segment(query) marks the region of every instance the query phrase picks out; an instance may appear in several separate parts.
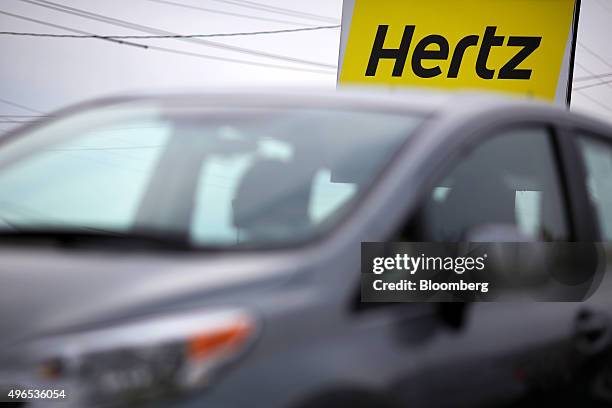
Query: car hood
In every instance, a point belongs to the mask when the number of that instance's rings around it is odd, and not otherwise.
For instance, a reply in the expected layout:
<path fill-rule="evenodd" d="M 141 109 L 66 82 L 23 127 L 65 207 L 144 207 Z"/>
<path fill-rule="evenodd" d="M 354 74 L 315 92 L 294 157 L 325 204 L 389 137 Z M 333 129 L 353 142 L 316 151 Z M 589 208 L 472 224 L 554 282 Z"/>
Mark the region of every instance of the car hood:
<path fill-rule="evenodd" d="M 227 302 L 229 289 L 240 287 L 259 290 L 284 281 L 297 266 L 284 256 L 273 256 L 223 253 L 205 254 L 176 253 L 162 254 L 78 251 L 46 249 L 0 248 L 0 345 L 5 346 L 45 334 L 83 328 L 109 320 L 127 318 L 179 306 L 183 303 L 219 300 L 221 294 Z"/>

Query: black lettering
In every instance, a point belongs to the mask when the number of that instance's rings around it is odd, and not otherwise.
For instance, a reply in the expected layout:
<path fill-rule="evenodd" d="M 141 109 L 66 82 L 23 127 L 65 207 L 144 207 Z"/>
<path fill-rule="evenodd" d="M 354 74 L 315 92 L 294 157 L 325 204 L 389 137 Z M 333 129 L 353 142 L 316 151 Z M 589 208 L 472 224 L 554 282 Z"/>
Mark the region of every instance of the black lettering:
<path fill-rule="evenodd" d="M 402 76 L 406 60 L 408 56 L 409 49 L 415 29 L 415 25 L 409 25 L 405 27 L 401 42 L 398 49 L 388 49 L 384 48 L 384 44 L 389 25 L 379 25 L 366 71 L 366 76 L 375 76 L 380 59 L 395 59 L 395 63 L 392 76 L 397 77 Z"/>
<path fill-rule="evenodd" d="M 492 26 L 488 26 L 485 31 L 476 64 L 476 72 L 478 76 L 484 79 L 493 79 L 495 71 L 487 68 L 487 62 L 492 47 L 497 46 L 503 46 L 504 36 L 495 36 L 496 28 L 498 27 Z"/>
<path fill-rule="evenodd" d="M 412 58 L 412 67 L 414 74 L 422 78 L 430 78 L 440 75 L 442 72 L 439 66 L 436 66 L 432 68 L 425 68 L 421 65 L 423 60 L 444 60 L 448 58 L 449 52 L 449 43 L 442 35 L 430 35 L 423 38 L 415 47 Z M 438 46 L 438 50 L 427 50 L 426 48 L 433 44 Z"/>
<path fill-rule="evenodd" d="M 476 35 L 469 35 L 460 40 L 457 45 L 453 53 L 451 62 L 447 77 L 450 78 L 457 78 L 463 57 L 466 49 L 471 46 L 476 46 L 480 38 Z"/>
<path fill-rule="evenodd" d="M 389 25 L 379 25 L 377 31 L 365 75 L 370 76 L 376 76 L 380 59 L 390 59 L 395 60 L 392 77 L 402 77 L 415 31 L 415 25 L 405 25 L 399 48 L 384 48 Z M 424 61 L 433 61 L 448 60 L 450 49 L 448 40 L 442 35 L 432 34 L 421 39 L 415 46 L 411 61 L 412 69 L 415 75 L 422 78 L 432 78 L 442 74 L 442 70 L 439 64 L 429 68 L 423 66 Z M 508 61 L 499 71 L 497 79 L 514 79 L 527 80 L 531 78 L 532 69 L 518 69 L 517 67 L 522 63 L 540 46 L 542 37 L 510 36 L 507 42 L 507 46 L 514 47 L 522 47 L 513 58 Z M 493 79 L 496 71 L 487 67 L 492 48 L 503 46 L 505 37 L 496 35 L 497 26 L 487 26 L 480 45 L 475 66 L 476 73 L 480 78 L 488 80 Z M 452 56 L 446 78 L 457 78 L 467 49 L 471 47 L 477 47 L 480 40 L 479 35 L 468 35 L 459 41 L 452 52 Z M 436 49 L 428 49 L 433 45 L 437 46 Z"/>
<path fill-rule="evenodd" d="M 526 80 L 530 79 L 532 73 L 532 69 L 517 69 L 517 66 L 523 62 L 528 57 L 540 46 L 542 37 L 534 37 L 514 36 L 508 38 L 508 46 L 524 47 L 520 51 L 501 68 L 498 75 L 498 79 L 519 79 Z"/>

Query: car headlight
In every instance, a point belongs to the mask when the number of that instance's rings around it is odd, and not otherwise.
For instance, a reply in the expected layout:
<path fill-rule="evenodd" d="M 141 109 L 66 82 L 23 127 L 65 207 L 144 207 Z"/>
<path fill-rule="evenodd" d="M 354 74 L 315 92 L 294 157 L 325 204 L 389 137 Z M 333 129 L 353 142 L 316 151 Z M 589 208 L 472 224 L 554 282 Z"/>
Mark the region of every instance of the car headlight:
<path fill-rule="evenodd" d="M 156 317 L 76 334 L 57 336 L 38 344 L 36 348 L 38 352 L 37 376 L 57 388 L 64 388 L 73 402 L 78 401 L 77 406 L 84 404 L 128 403 L 179 394 L 206 386 L 220 369 L 240 356 L 253 339 L 257 331 L 256 323 L 252 315 L 240 310 L 223 310 Z"/>

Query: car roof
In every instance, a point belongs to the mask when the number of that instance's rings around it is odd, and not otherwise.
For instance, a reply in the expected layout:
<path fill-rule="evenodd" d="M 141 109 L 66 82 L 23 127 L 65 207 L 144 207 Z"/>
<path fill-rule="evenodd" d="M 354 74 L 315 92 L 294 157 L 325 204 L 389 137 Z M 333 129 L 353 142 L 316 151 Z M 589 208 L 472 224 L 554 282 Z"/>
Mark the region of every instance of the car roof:
<path fill-rule="evenodd" d="M 487 99 L 490 103 L 494 101 L 501 103 L 509 99 L 502 96 L 493 94 L 461 93 L 453 93 L 430 90 L 388 90 L 383 88 L 365 87 L 343 87 L 335 90 L 283 89 L 210 89 L 199 92 L 190 91 L 160 94 L 156 93 L 146 93 L 119 95 L 92 100 L 73 106 L 75 108 L 86 106 L 100 106 L 136 102 L 155 102 L 171 106 L 191 105 L 240 106 L 303 106 L 314 107 L 320 105 L 369 109 L 392 109 L 411 110 L 424 113 L 432 113 L 444 108 L 459 97 L 464 100 L 469 99 L 473 101 Z"/>
<path fill-rule="evenodd" d="M 158 103 L 170 106 L 192 105 L 235 106 L 266 106 L 270 107 L 283 106 L 303 106 L 314 107 L 318 105 L 351 108 L 398 110 L 442 114 L 459 110 L 503 109 L 508 107 L 525 106 L 568 113 L 565 107 L 556 106 L 545 101 L 524 98 L 501 93 L 470 91 L 459 91 L 451 92 L 440 90 L 421 88 L 398 88 L 343 86 L 336 89 L 272 88 L 239 88 L 207 89 L 200 91 L 188 90 L 184 92 L 162 93 L 139 93 L 118 95 L 91 100 L 62 109 L 58 113 L 92 107 L 135 102 L 147 102 Z"/>
<path fill-rule="evenodd" d="M 120 95 L 94 99 L 64 108 L 50 114 L 48 118 L 12 131 L 6 134 L 18 133 L 31 127 L 38 127 L 46 122 L 86 110 L 135 103 L 153 103 L 174 108 L 199 106 L 222 107 L 235 107 L 294 108 L 298 107 L 376 110 L 388 112 L 408 112 L 435 117 L 443 121 L 453 121 L 460 117 L 468 117 L 473 118 L 480 114 L 503 111 L 519 113 L 529 111 L 536 111 L 555 121 L 595 128 L 608 135 L 612 135 L 612 128 L 611 124 L 590 116 L 568 111 L 563 107 L 556 106 L 546 102 L 494 93 L 461 91 L 455 92 L 414 88 L 398 89 L 390 89 L 378 87 L 343 87 L 337 89 L 323 90 L 269 88 L 263 89 L 209 89 L 205 90 L 168 93 L 144 93 Z"/>

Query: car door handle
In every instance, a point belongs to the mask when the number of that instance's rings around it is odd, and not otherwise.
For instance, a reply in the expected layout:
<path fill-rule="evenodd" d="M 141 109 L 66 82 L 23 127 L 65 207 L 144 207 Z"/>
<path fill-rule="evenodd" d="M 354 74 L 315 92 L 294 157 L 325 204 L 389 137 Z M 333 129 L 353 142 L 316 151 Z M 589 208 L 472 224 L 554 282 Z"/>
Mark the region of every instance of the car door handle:
<path fill-rule="evenodd" d="M 576 350 L 585 355 L 593 355 L 602 352 L 611 344 L 612 332 L 612 328 L 609 316 L 605 313 L 588 309 L 582 309 L 576 316 L 574 329 Z"/>

